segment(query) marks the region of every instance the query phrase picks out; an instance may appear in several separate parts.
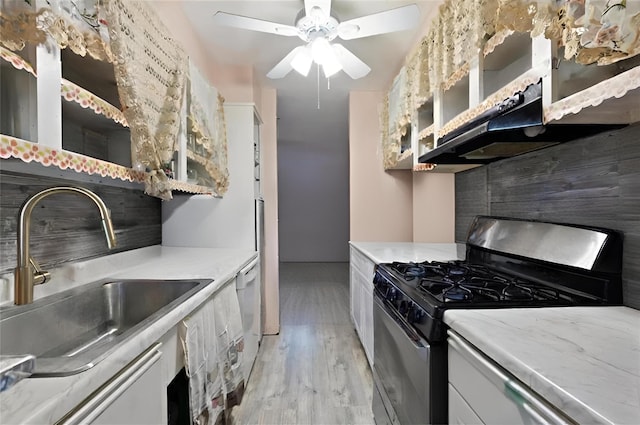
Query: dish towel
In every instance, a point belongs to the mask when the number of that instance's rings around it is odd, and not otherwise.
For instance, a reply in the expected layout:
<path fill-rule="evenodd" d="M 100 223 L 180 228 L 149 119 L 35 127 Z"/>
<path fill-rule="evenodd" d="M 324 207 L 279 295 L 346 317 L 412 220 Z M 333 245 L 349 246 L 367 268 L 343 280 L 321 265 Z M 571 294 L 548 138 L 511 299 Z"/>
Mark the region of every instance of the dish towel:
<path fill-rule="evenodd" d="M 180 338 L 182 342 L 185 358 L 185 368 L 189 383 L 190 411 L 193 425 L 211 425 L 222 423 L 224 419 L 224 395 L 217 343 L 214 307 L 212 302 L 208 302 L 198 311 L 183 320 L 180 332 Z"/>

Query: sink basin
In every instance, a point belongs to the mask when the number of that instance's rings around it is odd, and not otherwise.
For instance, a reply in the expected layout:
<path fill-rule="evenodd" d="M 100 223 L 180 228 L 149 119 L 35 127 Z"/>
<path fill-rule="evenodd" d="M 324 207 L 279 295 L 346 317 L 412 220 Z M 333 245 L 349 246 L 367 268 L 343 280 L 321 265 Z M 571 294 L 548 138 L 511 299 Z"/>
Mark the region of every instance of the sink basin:
<path fill-rule="evenodd" d="M 113 280 L 99 281 L 43 298 L 25 306 L 13 306 L 0 311 L 0 355 L 34 355 L 36 359 L 32 377 L 65 376 L 81 372 L 90 368 L 103 359 L 123 341 L 133 336 L 204 287 L 213 280 Z"/>

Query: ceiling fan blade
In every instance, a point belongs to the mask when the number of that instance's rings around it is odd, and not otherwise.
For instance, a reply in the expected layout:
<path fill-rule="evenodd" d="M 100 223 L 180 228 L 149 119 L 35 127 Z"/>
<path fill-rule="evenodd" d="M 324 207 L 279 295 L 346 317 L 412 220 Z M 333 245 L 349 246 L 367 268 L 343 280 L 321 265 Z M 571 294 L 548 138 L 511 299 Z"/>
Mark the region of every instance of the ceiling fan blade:
<path fill-rule="evenodd" d="M 345 73 L 346 73 L 353 79 L 358 79 L 367 75 L 371 70 L 371 68 L 350 51 L 340 44 L 334 43 L 332 46 L 333 50 Z"/>
<path fill-rule="evenodd" d="M 292 26 L 242 16 L 218 11 L 213 18 L 215 23 L 221 25 L 243 29 L 287 36 L 298 36 L 298 30 Z"/>
<path fill-rule="evenodd" d="M 340 23 L 338 27 L 338 36 L 344 40 L 349 40 L 387 33 L 405 30 L 415 27 L 419 23 L 420 15 L 420 10 L 416 4 L 409 5 L 345 21 Z"/>
<path fill-rule="evenodd" d="M 277 64 L 267 73 L 267 77 L 271 79 L 279 79 L 285 77 L 292 69 L 293 71 L 292 61 L 301 50 L 305 48 L 305 46 L 298 46 L 290 52 Z"/>
<path fill-rule="evenodd" d="M 305 16 L 311 16 L 313 7 L 319 7 L 323 12 L 325 17 L 329 17 L 331 12 L 331 0 L 304 0 L 305 10 Z"/>

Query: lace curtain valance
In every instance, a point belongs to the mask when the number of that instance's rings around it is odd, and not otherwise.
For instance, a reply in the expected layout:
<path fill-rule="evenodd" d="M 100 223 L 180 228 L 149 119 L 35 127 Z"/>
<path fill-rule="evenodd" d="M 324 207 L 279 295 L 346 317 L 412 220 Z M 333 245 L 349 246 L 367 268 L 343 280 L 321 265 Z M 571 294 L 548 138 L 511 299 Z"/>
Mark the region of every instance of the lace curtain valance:
<path fill-rule="evenodd" d="M 227 165 L 227 146 L 226 129 L 223 105 L 224 100 L 215 87 L 211 86 L 208 81 L 204 79 L 193 63 L 189 61 L 189 108 L 188 115 L 190 130 L 190 145 L 193 144 L 193 152 L 202 152 L 194 159 L 208 175 L 206 180 L 211 182 L 217 194 L 221 195 L 226 192 L 229 182 L 229 175 Z"/>
<path fill-rule="evenodd" d="M 177 148 L 176 142 L 178 138 L 188 65 L 187 57 L 182 47 L 168 35 L 169 31 L 150 7 L 148 2 L 128 0 L 106 0 L 104 8 L 109 27 L 109 33 L 114 60 L 114 69 L 123 112 L 131 129 L 132 159 L 133 166 L 149 170 L 145 186 L 146 193 L 165 199 L 171 199 L 170 181 L 164 171 L 170 163 Z"/>
<path fill-rule="evenodd" d="M 640 54 L 640 1 L 624 0 L 447 0 L 440 6 L 438 15 L 432 22 L 427 34 L 416 47 L 417 51 L 409 54 L 403 68 L 389 91 L 385 108 L 386 118 L 393 122 L 389 125 L 383 120 L 382 137 L 386 168 L 394 166 L 398 144 L 393 138 L 394 129 L 405 128 L 407 117 L 397 113 L 394 98 L 398 91 L 406 90 L 410 98 L 410 104 L 415 109 L 429 100 L 436 91 L 449 89 L 468 74 L 471 68 L 477 64 L 481 50 L 501 42 L 512 32 L 527 32 L 534 36 L 542 35 L 555 41 L 563 50 L 565 60 L 573 60 L 581 64 L 605 65 Z M 412 69 L 404 80 L 405 89 L 397 89 L 396 83 L 406 71 L 406 67 Z"/>
<path fill-rule="evenodd" d="M 12 51 L 20 51 L 28 44 L 36 45 L 44 43 L 48 40 L 52 40 L 62 49 L 69 47 L 74 53 L 83 56 L 88 54 L 95 59 L 107 61 L 112 61 L 112 54 L 109 45 L 109 37 L 104 18 L 99 13 L 98 0 L 48 0 L 48 7 L 36 9 L 23 0 L 1 0 L 0 9 L 0 44 Z"/>
<path fill-rule="evenodd" d="M 566 60 L 575 59 L 576 63 L 605 65 L 640 54 L 640 2 L 633 0 L 544 0 L 533 1 L 514 0 L 501 0 L 496 19 L 498 26 L 522 32 L 531 32 L 533 36 L 544 34 L 546 38 L 559 40 L 564 48 L 564 56 Z"/>

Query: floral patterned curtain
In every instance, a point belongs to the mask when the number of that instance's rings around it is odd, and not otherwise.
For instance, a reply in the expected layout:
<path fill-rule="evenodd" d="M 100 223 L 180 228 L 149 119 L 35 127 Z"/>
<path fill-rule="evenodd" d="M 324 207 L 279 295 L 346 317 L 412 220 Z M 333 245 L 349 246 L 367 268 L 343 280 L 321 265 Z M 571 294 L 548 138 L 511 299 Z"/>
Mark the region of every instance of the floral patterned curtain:
<path fill-rule="evenodd" d="M 632 0 L 540 0 L 536 1 L 512 0 L 501 0 L 497 15 L 497 21 L 500 26 L 520 32 L 531 32 L 533 36 L 543 34 L 550 39 L 559 40 L 564 48 L 564 56 L 566 60 L 575 59 L 576 63 L 606 65 L 640 54 L 640 2 Z"/>
<path fill-rule="evenodd" d="M 114 58 L 114 67 L 119 94 L 124 114 L 131 129 L 132 159 L 135 168 L 143 168 L 149 171 L 145 186 L 145 193 L 167 200 L 171 198 L 171 183 L 165 172 L 169 165 L 177 148 L 177 142 L 181 121 L 181 113 L 184 97 L 188 65 L 187 57 L 182 47 L 168 35 L 169 31 L 152 9 L 149 2 L 129 0 L 106 0 L 104 9 L 108 24 L 111 47 Z"/>
<path fill-rule="evenodd" d="M 95 59 L 112 62 L 112 54 L 110 49 L 108 32 L 104 21 L 99 15 L 98 0 L 48 0 L 48 7 L 36 9 L 23 0 L 0 0 L 0 31 L 2 35 L 0 39 L 0 44 L 12 51 L 20 51 L 28 44 L 44 44 L 48 39 L 52 40 L 62 49 L 69 47 L 74 53 L 83 56 L 88 54 Z"/>
<path fill-rule="evenodd" d="M 206 173 L 205 181 L 210 181 L 218 195 L 224 194 L 228 188 L 229 176 L 227 165 L 227 144 L 226 129 L 223 105 L 224 100 L 215 87 L 211 86 L 207 80 L 203 78 L 199 71 L 192 62 L 189 62 L 190 79 L 189 84 L 189 109 L 188 113 L 190 138 L 188 145 L 188 158 L 198 164 L 200 170 Z"/>

